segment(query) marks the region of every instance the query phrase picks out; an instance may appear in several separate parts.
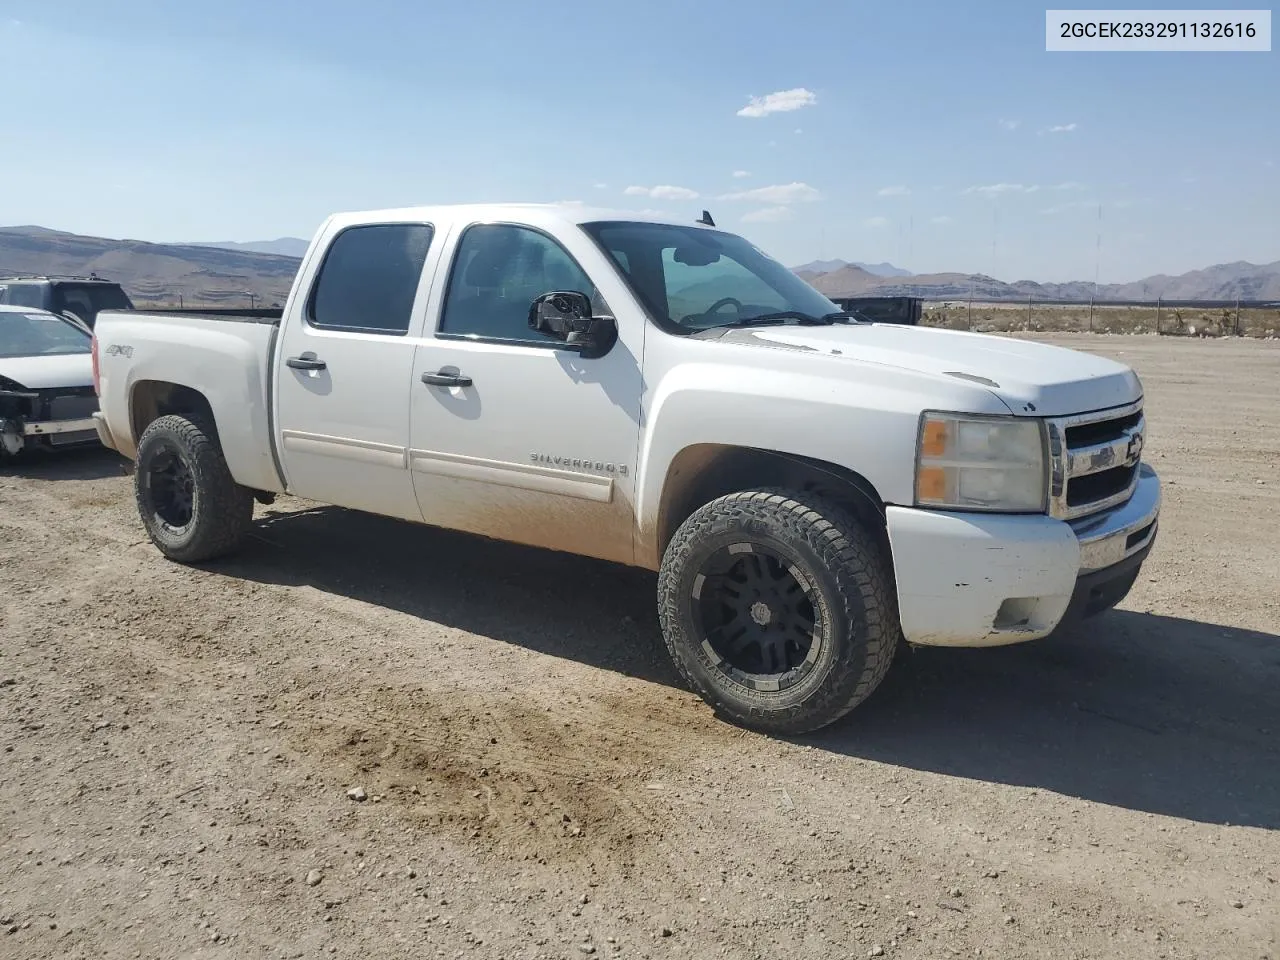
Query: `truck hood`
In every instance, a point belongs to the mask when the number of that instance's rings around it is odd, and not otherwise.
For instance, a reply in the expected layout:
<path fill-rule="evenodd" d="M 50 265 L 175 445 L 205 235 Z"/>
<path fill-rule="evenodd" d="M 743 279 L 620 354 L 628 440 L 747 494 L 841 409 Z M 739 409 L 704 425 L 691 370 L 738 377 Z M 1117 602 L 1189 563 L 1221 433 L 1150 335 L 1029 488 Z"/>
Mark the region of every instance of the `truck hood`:
<path fill-rule="evenodd" d="M 917 326 L 860 323 L 813 327 L 728 328 L 721 339 L 725 342 L 794 350 L 869 363 L 883 364 L 925 374 L 954 377 L 988 388 L 1016 414 L 1060 416 L 1124 405 L 1138 400 L 1143 392 L 1137 374 L 1123 364 L 1080 351 L 1012 338 Z"/>
<path fill-rule="evenodd" d="M 0 376 L 15 382 L 29 390 L 36 390 L 63 387 L 79 387 L 92 386 L 92 361 L 90 353 L 10 358 L 0 358 Z"/>

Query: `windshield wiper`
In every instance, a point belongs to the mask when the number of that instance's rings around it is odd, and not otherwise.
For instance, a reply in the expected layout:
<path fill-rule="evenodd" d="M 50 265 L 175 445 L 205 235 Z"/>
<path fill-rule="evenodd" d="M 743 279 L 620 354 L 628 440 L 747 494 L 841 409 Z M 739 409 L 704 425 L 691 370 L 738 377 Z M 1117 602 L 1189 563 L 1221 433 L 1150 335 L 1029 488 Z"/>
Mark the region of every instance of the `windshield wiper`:
<path fill-rule="evenodd" d="M 780 311 L 742 318 L 719 325 L 729 327 L 743 327 L 774 324 L 789 320 L 794 320 L 801 325 L 829 325 L 834 322 L 834 315 L 815 316 L 798 311 Z"/>

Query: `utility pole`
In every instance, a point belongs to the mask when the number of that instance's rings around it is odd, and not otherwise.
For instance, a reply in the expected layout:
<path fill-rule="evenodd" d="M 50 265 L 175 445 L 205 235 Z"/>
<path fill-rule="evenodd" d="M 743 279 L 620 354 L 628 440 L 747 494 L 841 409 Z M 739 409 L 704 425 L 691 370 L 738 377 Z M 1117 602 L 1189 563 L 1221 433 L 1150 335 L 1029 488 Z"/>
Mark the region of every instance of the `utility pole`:
<path fill-rule="evenodd" d="M 1095 259 L 1094 297 L 1096 297 L 1100 271 L 1101 230 L 1102 212 L 1102 206 L 1099 202 L 1098 211 L 1098 222 L 1096 242 Z"/>

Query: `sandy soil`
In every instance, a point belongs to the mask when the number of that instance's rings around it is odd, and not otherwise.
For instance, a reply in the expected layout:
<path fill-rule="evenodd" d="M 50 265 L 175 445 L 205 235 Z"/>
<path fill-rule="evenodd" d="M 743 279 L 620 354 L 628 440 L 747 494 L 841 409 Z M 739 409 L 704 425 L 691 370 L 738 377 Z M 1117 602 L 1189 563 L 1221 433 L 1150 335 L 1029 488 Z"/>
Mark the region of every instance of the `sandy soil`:
<path fill-rule="evenodd" d="M 1132 362 L 1148 385 L 1149 457 L 1168 483 L 1161 536 L 1137 587 L 1121 608 L 1068 635 L 997 651 L 920 650 L 897 665 L 884 686 L 843 724 L 800 742 L 779 741 L 724 725 L 676 682 L 659 640 L 650 575 L 290 500 L 262 509 L 253 541 L 238 559 L 195 570 L 167 562 L 143 538 L 123 461 L 104 453 L 44 460 L 0 477 L 0 956 L 40 958 L 188 957 L 765 958 L 865 957 L 1256 958 L 1280 956 L 1280 375 L 1280 343 L 1079 336 L 1054 339 Z"/>

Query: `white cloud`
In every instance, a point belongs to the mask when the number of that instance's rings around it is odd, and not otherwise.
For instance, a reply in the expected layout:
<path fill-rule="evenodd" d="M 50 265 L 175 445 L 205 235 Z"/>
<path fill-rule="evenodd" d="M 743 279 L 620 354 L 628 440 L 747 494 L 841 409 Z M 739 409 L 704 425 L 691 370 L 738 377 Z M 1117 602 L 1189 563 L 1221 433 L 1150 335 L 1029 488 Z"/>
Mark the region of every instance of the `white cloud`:
<path fill-rule="evenodd" d="M 1065 133 L 1074 132 L 1077 128 L 1077 123 L 1073 122 L 1067 124 L 1050 126 L 1047 131 L 1050 133 Z"/>
<path fill-rule="evenodd" d="M 943 225 L 952 223 L 954 219 L 946 215 L 940 215 L 931 218 L 930 222 L 934 224 Z"/>
<path fill-rule="evenodd" d="M 751 172 L 744 170 L 736 170 L 731 173 L 733 178 L 746 178 L 751 176 Z"/>
<path fill-rule="evenodd" d="M 1085 185 L 1076 181 L 1067 181 L 1052 186 L 1051 189 L 1058 191 L 1074 191 L 1086 189 Z"/>
<path fill-rule="evenodd" d="M 668 200 L 691 200 L 700 197 L 697 192 L 687 188 L 669 185 L 660 185 L 652 187 L 638 186 L 625 187 L 624 194 L 630 196 L 645 196 L 653 199 Z"/>
<path fill-rule="evenodd" d="M 985 196 L 992 197 L 1007 193 L 1021 193 L 1028 194 L 1036 192 L 1041 188 L 1037 185 L 1026 185 L 1010 183 L 999 183 L 988 185 L 966 187 L 963 193 L 968 194 L 977 193 Z"/>
<path fill-rule="evenodd" d="M 910 188 L 900 185 L 895 186 L 887 186 L 880 189 L 877 193 L 878 196 L 886 197 L 893 196 L 905 196 L 911 193 Z"/>
<path fill-rule="evenodd" d="M 802 134 L 802 129 L 797 127 L 794 131 L 795 134 L 798 135 Z"/>
<path fill-rule="evenodd" d="M 792 219 L 792 210 L 786 206 L 773 206 L 752 211 L 745 214 L 741 217 L 742 222 L 777 222 Z"/>
<path fill-rule="evenodd" d="M 1010 131 L 1015 130 L 1020 125 L 1020 121 L 1015 119 L 999 119 L 998 123 L 1002 128 Z"/>
<path fill-rule="evenodd" d="M 888 218 L 881 216 L 874 216 L 863 221 L 865 226 L 875 228 L 883 227 L 889 225 L 890 221 Z"/>
<path fill-rule="evenodd" d="M 819 199 L 820 195 L 819 191 L 803 182 L 793 182 L 789 184 L 773 185 L 723 195 L 718 199 L 755 201 L 775 205 L 784 205 L 801 201 L 813 201 Z"/>
<path fill-rule="evenodd" d="M 652 188 L 649 195 L 652 199 L 669 200 L 689 200 L 696 199 L 700 196 L 696 191 L 686 188 L 667 185 L 660 185 Z"/>
<path fill-rule="evenodd" d="M 816 94 L 802 87 L 771 93 L 761 97 L 751 96 L 748 105 L 737 111 L 736 116 L 754 118 L 763 117 L 773 113 L 794 111 L 816 103 Z"/>
<path fill-rule="evenodd" d="M 777 146 L 777 141 L 775 140 L 770 140 L 767 145 L 768 146 L 772 148 Z"/>
<path fill-rule="evenodd" d="M 602 190 L 608 188 L 608 184 L 601 182 L 594 184 L 595 189 Z"/>

